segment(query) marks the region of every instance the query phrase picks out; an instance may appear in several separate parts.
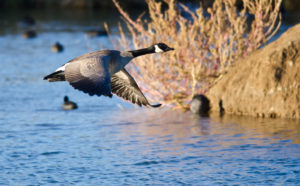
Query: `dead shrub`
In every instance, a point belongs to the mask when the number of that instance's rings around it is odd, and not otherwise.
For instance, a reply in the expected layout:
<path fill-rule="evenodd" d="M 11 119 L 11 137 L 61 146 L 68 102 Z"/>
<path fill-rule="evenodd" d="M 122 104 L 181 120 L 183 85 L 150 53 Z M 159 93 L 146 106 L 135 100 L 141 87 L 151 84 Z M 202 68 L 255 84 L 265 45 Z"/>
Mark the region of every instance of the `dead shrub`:
<path fill-rule="evenodd" d="M 238 58 L 245 57 L 268 41 L 273 36 L 280 26 L 281 18 L 279 11 L 280 5 L 282 0 L 243 0 L 243 6 L 241 10 L 237 10 L 235 4 L 237 0 L 215 0 L 212 7 L 205 10 L 201 7 L 192 12 L 188 7 L 173 0 L 165 0 L 161 3 L 154 0 L 147 0 L 149 12 L 149 19 L 143 19 L 142 16 L 133 21 L 128 14 L 121 8 L 116 0 L 112 0 L 125 20 L 129 33 L 125 33 L 121 26 L 119 26 L 120 36 L 116 39 L 112 39 L 115 47 L 121 50 L 132 50 L 133 47 L 137 49 L 147 47 L 154 43 L 160 42 L 164 42 L 175 49 L 175 51 L 157 55 L 147 55 L 136 59 L 126 67 L 137 81 L 141 89 L 153 100 L 158 100 L 175 108 L 187 108 L 187 104 L 195 94 L 204 93 L 225 73 L 226 73 Z M 162 11 L 162 3 L 166 4 L 168 8 Z M 184 13 L 189 16 L 183 16 Z"/>

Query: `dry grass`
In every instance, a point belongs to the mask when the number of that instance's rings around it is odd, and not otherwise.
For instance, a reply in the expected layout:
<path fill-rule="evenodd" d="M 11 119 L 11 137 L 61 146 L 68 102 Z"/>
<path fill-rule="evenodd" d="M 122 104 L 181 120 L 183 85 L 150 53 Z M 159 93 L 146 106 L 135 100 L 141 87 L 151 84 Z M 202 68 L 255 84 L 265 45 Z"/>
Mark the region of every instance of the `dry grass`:
<path fill-rule="evenodd" d="M 264 44 L 279 28 L 281 21 L 279 9 L 282 0 L 243 0 L 244 5 L 241 11 L 236 9 L 235 0 L 216 0 L 211 8 L 204 10 L 200 7 L 196 11 L 192 11 L 183 4 L 179 4 L 174 0 L 164 0 L 168 8 L 162 11 L 162 2 L 157 2 L 154 0 L 147 0 L 149 11 L 150 19 L 142 19 L 142 15 L 137 20 L 132 20 L 128 14 L 121 8 L 116 0 L 112 0 L 125 20 L 129 33 L 125 33 L 120 25 L 120 37 L 113 40 L 116 47 L 122 50 L 132 50 L 132 45 L 137 49 L 147 47 L 154 43 L 163 42 L 176 49 L 175 51 L 156 55 L 149 55 L 137 58 L 134 62 L 129 64 L 128 69 L 137 81 L 140 87 L 152 100 L 159 101 L 177 108 L 187 108 L 187 104 L 195 94 L 204 93 L 225 73 L 229 70 L 237 58 L 244 57 Z M 183 17 L 182 12 L 189 15 Z M 249 17 L 253 17 L 253 20 L 249 21 Z"/>

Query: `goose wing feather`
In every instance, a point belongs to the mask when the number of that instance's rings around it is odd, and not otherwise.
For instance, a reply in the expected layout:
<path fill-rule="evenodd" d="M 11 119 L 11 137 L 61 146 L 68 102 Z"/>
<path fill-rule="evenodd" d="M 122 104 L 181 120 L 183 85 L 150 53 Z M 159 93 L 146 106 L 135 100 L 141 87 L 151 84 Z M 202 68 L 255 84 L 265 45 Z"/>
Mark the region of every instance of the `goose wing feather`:
<path fill-rule="evenodd" d="M 102 95 L 111 97 L 110 76 L 108 69 L 109 55 L 104 57 L 97 57 L 83 58 L 75 60 L 68 64 L 65 69 L 65 75 L 66 79 L 74 88 L 84 92 L 92 96 L 95 95 L 101 96 Z"/>
<path fill-rule="evenodd" d="M 125 68 L 122 69 L 122 70 L 116 73 L 111 76 L 111 87 L 112 93 L 113 93 L 122 98 L 140 106 L 144 105 L 145 106 L 158 107 L 162 104 L 153 105 L 149 104 L 148 100 L 146 98 L 139 88 L 137 84 L 131 75 L 127 72 Z"/>

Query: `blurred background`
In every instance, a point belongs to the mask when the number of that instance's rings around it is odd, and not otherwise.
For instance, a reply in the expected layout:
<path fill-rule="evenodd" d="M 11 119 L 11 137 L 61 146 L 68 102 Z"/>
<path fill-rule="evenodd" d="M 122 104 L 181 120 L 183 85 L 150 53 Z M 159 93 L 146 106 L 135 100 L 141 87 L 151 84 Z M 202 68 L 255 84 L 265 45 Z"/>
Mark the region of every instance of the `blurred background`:
<path fill-rule="evenodd" d="M 118 12 L 111 0 L 41 0 L 0 0 L 0 35 L 9 34 L 14 34 L 21 31 L 21 32 L 26 28 L 20 29 L 21 26 L 34 26 L 34 29 L 40 32 L 51 30 L 62 31 L 85 31 L 99 29 L 103 29 L 103 23 L 107 22 L 112 29 L 121 20 Z M 283 0 L 281 10 L 283 17 L 283 26 L 296 24 L 300 19 L 300 3 L 296 0 Z M 144 12 L 147 12 L 147 4 L 145 1 L 133 0 L 127 1 L 119 1 L 120 5 L 134 18 Z M 203 1 L 205 0 L 179 0 L 178 2 L 186 4 L 189 7 L 195 7 L 194 9 L 200 5 L 206 8 L 212 6 L 213 0 Z M 237 0 L 236 4 L 238 8 L 242 6 L 242 0 Z M 31 18 L 35 21 L 29 23 L 27 18 Z"/>

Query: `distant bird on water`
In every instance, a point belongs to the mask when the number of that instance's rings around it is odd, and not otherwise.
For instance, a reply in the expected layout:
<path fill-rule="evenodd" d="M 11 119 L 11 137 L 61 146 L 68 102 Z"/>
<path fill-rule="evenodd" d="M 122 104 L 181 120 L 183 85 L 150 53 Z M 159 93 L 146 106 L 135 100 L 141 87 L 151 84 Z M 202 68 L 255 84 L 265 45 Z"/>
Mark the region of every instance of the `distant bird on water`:
<path fill-rule="evenodd" d="M 86 33 L 87 35 L 91 37 L 102 36 L 107 36 L 107 32 L 104 30 L 88 30 Z"/>
<path fill-rule="evenodd" d="M 34 30 L 28 30 L 23 33 L 23 37 L 26 39 L 34 38 L 38 35 L 37 34 Z"/>
<path fill-rule="evenodd" d="M 191 112 L 195 113 L 196 114 L 200 114 L 202 116 L 208 116 L 208 115 L 210 108 L 210 102 L 209 100 L 205 95 L 201 94 L 199 95 L 194 95 L 190 104 L 190 108 Z"/>
<path fill-rule="evenodd" d="M 34 18 L 28 15 L 25 15 L 27 16 L 23 16 L 25 17 L 21 20 L 20 25 L 26 27 L 30 26 L 34 26 L 36 22 Z"/>
<path fill-rule="evenodd" d="M 62 52 L 64 49 L 63 45 L 58 42 L 57 42 L 51 47 L 51 51 L 55 53 Z"/>
<path fill-rule="evenodd" d="M 65 96 L 64 99 L 64 104 L 62 106 L 63 110 L 70 110 L 77 109 L 78 108 L 77 104 L 71 101 L 70 102 L 68 96 Z"/>
<path fill-rule="evenodd" d="M 145 106 L 158 107 L 162 104 L 151 105 L 139 88 L 132 76 L 128 73 L 124 67 L 134 58 L 140 56 L 153 53 L 165 52 L 175 50 L 163 43 L 158 43 L 146 48 L 130 51 L 104 50 L 88 53 L 73 59 L 60 67 L 54 72 L 44 77 L 44 80 L 48 80 L 49 82 L 64 81 L 68 81 L 70 85 L 74 88 L 84 92 L 91 96 L 96 95 L 100 96 L 102 95 L 112 97 L 112 93 L 122 98 L 140 106 L 144 105 Z"/>

